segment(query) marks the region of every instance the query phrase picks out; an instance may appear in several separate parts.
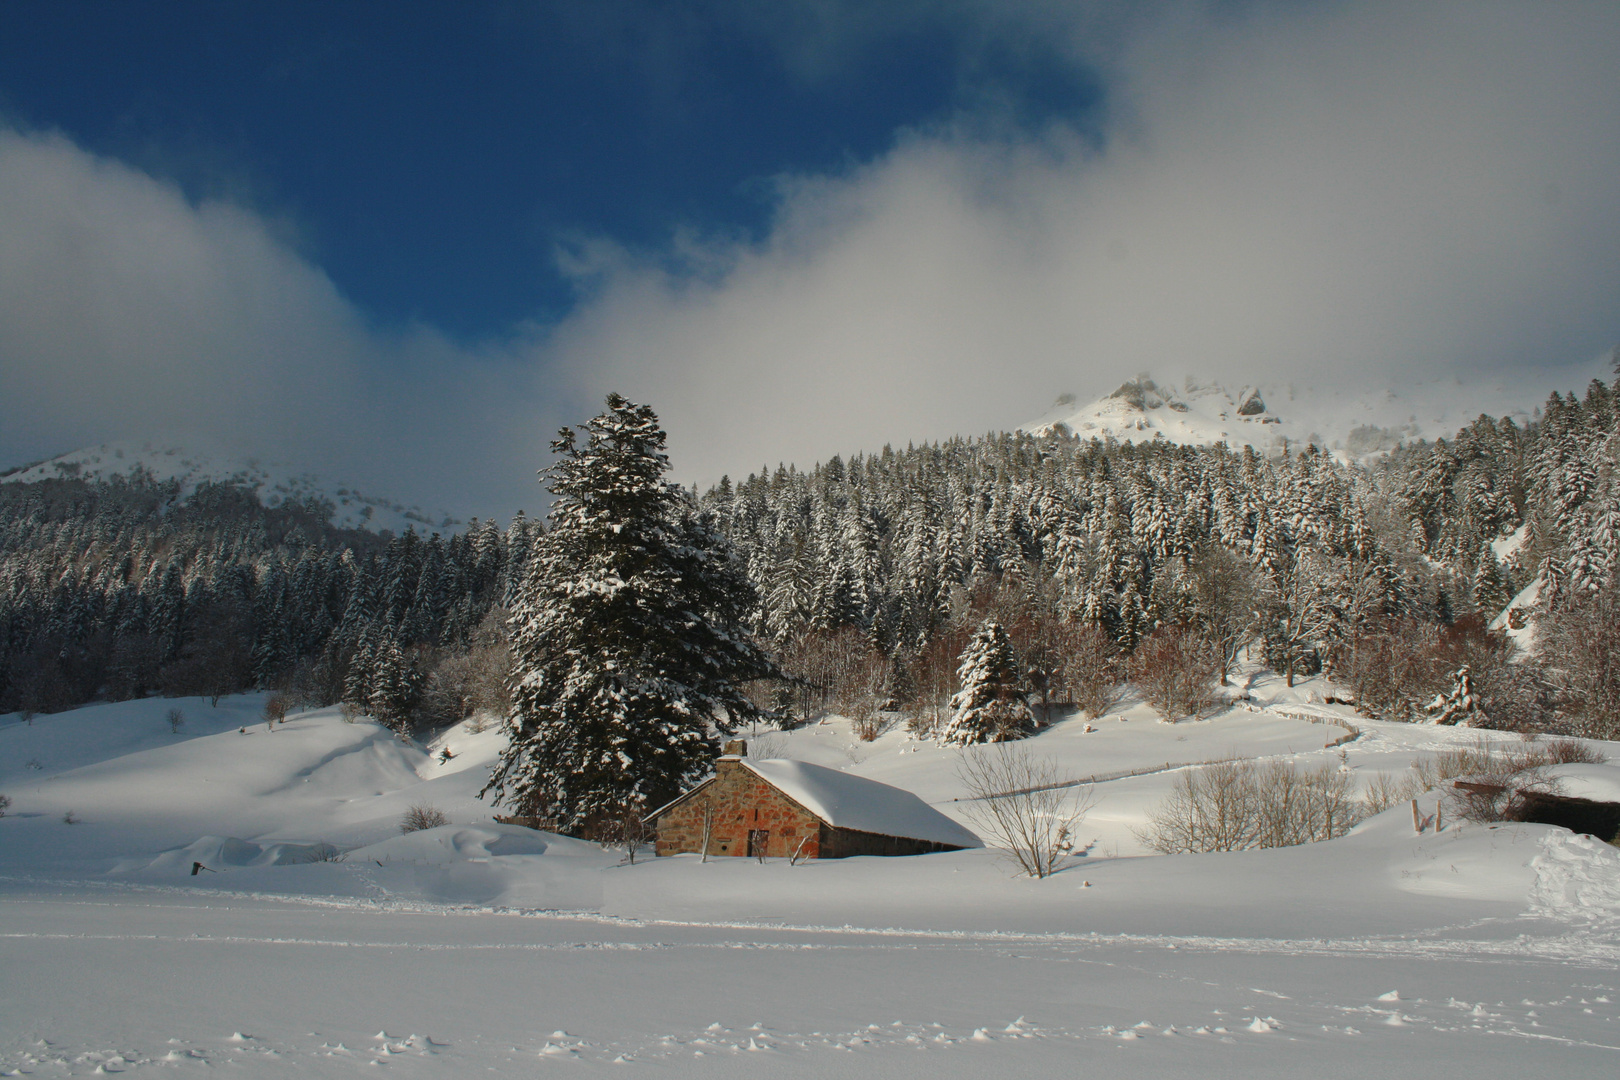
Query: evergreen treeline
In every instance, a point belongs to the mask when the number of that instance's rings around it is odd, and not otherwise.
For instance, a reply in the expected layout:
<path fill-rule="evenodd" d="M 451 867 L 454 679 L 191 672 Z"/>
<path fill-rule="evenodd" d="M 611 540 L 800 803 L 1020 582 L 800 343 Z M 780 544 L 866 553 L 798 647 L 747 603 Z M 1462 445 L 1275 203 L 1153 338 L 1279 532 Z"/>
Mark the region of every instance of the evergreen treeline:
<path fill-rule="evenodd" d="M 1595 380 L 1583 400 L 1554 393 L 1538 421 L 1524 427 L 1483 417 L 1452 439 L 1402 448 L 1369 467 L 1345 466 L 1313 447 L 1271 458 L 1232 450 L 1003 434 L 830 461 L 804 473 L 787 466 L 722 483 L 702 500 L 743 555 L 762 598 L 758 629 L 804 680 L 797 705 L 805 709 L 834 698 L 847 712 L 865 698 L 920 697 L 939 711 L 968 636 L 990 616 L 1010 631 L 1033 692 L 1085 701 L 1149 635 L 1199 637 L 1223 672 L 1252 639 L 1275 669 L 1291 677 L 1330 665 L 1370 713 L 1410 717 L 1455 687 L 1459 668 L 1470 664 L 1492 724 L 1514 727 L 1615 728 L 1615 642 L 1607 636 L 1610 660 L 1564 656 L 1559 643 L 1598 630 L 1615 593 L 1616 528 L 1620 521 L 1615 389 Z M 1509 665 L 1507 643 L 1485 626 L 1539 572 L 1550 585 L 1541 607 L 1543 663 Z M 1523 525 L 1525 540 L 1505 561 L 1490 546 Z"/>
<path fill-rule="evenodd" d="M 486 521 L 452 537 L 391 536 L 330 527 L 330 508 L 317 503 L 265 507 L 252 490 L 229 484 L 205 484 L 182 500 L 174 484 L 138 476 L 93 482 L 71 479 L 0 485 L 0 711 L 51 712 L 99 698 L 115 700 L 151 694 L 216 696 L 255 687 L 288 689 L 302 703 L 349 701 L 397 725 L 471 710 L 470 698 L 490 692 L 490 676 L 465 660 L 505 640 L 497 612 L 528 552 L 534 527 L 520 515 L 504 533 Z"/>
<path fill-rule="evenodd" d="M 1595 380 L 1583 398 L 1555 394 L 1528 426 L 1482 417 L 1452 439 L 1401 447 L 1370 466 L 1344 466 L 1311 446 L 1274 458 L 1231 449 L 1103 442 L 1066 435 L 993 435 L 760 472 L 693 498 L 735 550 L 760 595 L 754 628 L 794 679 L 754 687 L 758 704 L 788 718 L 831 704 L 863 724 L 885 707 L 906 704 L 923 725 L 939 720 L 955 692 L 964 647 L 988 617 L 1006 629 L 1025 688 L 1040 706 L 1061 700 L 1104 709 L 1122 679 L 1172 689 L 1164 665 L 1225 675 L 1245 647 L 1291 678 L 1327 667 L 1368 714 L 1413 718 L 1440 699 L 1475 702 L 1471 723 L 1614 734 L 1620 720 L 1620 613 L 1616 536 L 1620 515 L 1616 388 Z M 0 710 L 52 711 L 95 699 L 280 687 L 305 703 L 349 702 L 399 727 L 460 719 L 478 705 L 505 707 L 506 609 L 523 577 L 540 527 L 520 517 L 504 532 L 486 521 L 448 539 L 335 530 L 320 504 L 266 508 L 244 488 L 210 484 L 182 501 L 173 487 L 141 479 L 0 485 Z M 1533 611 L 1540 658 L 1522 664 L 1485 624 L 1538 575 L 1547 585 Z M 1167 710 L 1197 711 L 1196 693 L 1164 689 Z M 1523 526 L 1523 543 L 1504 560 L 1491 547 Z"/>

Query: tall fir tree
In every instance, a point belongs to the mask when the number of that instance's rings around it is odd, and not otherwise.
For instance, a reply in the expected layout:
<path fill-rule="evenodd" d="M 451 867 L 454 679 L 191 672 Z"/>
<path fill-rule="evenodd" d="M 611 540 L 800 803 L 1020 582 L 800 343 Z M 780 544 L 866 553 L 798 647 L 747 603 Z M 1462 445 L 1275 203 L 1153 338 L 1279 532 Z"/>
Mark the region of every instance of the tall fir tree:
<path fill-rule="evenodd" d="M 739 684 L 775 673 L 774 666 L 746 629 L 758 597 L 729 545 L 697 511 L 680 487 L 666 481 L 665 434 L 651 408 L 609 395 L 606 411 L 582 427 L 584 441 L 567 428 L 551 446 L 561 459 L 542 473 L 554 498 L 548 530 L 536 539 L 534 558 L 518 588 L 512 622 L 513 708 L 507 720 L 509 742 L 484 791 L 524 815 L 546 817 L 565 833 L 604 834 L 631 815 L 660 804 L 706 773 L 718 749 L 716 732 L 728 732 L 757 713 Z"/>

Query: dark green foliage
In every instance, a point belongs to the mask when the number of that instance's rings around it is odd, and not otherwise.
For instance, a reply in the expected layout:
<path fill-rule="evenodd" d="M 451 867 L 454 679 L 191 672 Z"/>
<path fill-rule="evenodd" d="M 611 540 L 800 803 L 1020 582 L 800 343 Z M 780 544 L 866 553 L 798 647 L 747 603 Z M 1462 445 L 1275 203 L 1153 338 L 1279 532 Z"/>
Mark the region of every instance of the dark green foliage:
<path fill-rule="evenodd" d="M 415 666 L 437 662 L 437 651 L 463 652 L 484 613 L 502 594 L 512 541 L 488 523 L 472 522 L 466 534 L 450 539 L 390 536 L 330 527 L 327 507 L 297 503 L 266 508 L 252 489 L 208 482 L 184 499 L 174 485 L 139 475 L 99 482 L 68 479 L 29 484 L 0 484 L 0 711 L 54 712 L 98 698 L 114 700 L 151 694 L 210 697 L 297 680 L 299 700 L 309 705 L 334 703 L 348 685 L 362 709 L 378 700 L 397 727 L 409 724 Z M 391 639 L 410 661 L 398 671 L 379 671 L 363 644 Z"/>
<path fill-rule="evenodd" d="M 518 589 L 512 622 L 513 706 L 508 724 L 509 743 L 485 791 L 521 815 L 550 818 L 563 831 L 604 836 L 632 815 L 656 807 L 706 772 L 718 751 L 716 735 L 756 716 L 756 708 L 740 689 L 744 681 L 776 674 L 771 661 L 751 640 L 746 626 L 757 604 L 755 592 L 728 545 L 678 487 L 666 481 L 665 435 L 651 409 L 611 395 L 605 412 L 582 427 L 584 442 L 566 428 L 552 445 L 560 460 L 544 472 L 553 496 L 550 524 Z"/>

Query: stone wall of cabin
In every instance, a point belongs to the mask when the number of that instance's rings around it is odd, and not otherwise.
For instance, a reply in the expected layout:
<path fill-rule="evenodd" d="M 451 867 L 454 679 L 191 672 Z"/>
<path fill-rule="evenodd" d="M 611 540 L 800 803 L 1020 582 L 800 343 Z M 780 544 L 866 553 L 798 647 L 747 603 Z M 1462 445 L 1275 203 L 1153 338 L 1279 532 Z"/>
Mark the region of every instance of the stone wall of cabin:
<path fill-rule="evenodd" d="M 748 856 L 749 831 L 767 831 L 766 856 L 770 858 L 822 857 L 823 823 L 735 759 L 717 761 L 715 778 L 657 819 L 656 853 L 660 856 L 702 851 L 705 810 L 712 807 L 713 815 L 709 831 L 709 856 Z"/>
<path fill-rule="evenodd" d="M 892 836 L 836 827 L 825 827 L 823 831 L 820 848 L 820 858 L 842 858 L 856 856 L 907 856 L 961 849 L 957 846 L 916 839 Z"/>

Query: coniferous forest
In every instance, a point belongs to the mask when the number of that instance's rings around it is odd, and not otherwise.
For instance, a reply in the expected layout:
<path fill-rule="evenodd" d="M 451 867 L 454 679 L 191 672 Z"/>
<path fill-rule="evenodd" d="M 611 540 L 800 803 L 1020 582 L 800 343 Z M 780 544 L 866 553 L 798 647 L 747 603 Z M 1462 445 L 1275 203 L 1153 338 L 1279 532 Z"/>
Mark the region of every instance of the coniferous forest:
<path fill-rule="evenodd" d="M 946 721 L 965 649 L 988 620 L 1010 641 L 1021 695 L 1037 718 L 1061 704 L 1103 712 L 1127 682 L 1168 716 L 1197 715 L 1244 654 L 1291 678 L 1324 670 L 1367 715 L 1615 737 L 1620 734 L 1620 435 L 1615 382 L 1594 381 L 1582 396 L 1553 394 L 1528 426 L 1482 417 L 1450 439 L 1404 445 L 1368 464 L 1346 465 L 1311 446 L 1270 458 L 1245 450 L 1000 434 L 836 458 L 806 470 L 780 465 L 681 498 L 728 546 L 758 595 L 748 621 L 780 671 L 748 687 L 753 706 L 787 724 L 833 708 L 870 732 L 898 717 L 930 733 Z M 546 526 L 520 516 L 504 529 L 482 521 L 450 536 L 335 530 L 322 503 L 265 507 L 251 490 L 214 483 L 183 499 L 175 486 L 136 477 L 0 484 L 0 711 L 51 712 L 94 700 L 276 689 L 289 707 L 345 702 L 404 732 L 509 708 L 508 616 Z M 1512 629 L 1529 629 L 1533 652 L 1489 626 L 1517 594 L 1539 579 L 1540 594 L 1507 615 Z"/>

